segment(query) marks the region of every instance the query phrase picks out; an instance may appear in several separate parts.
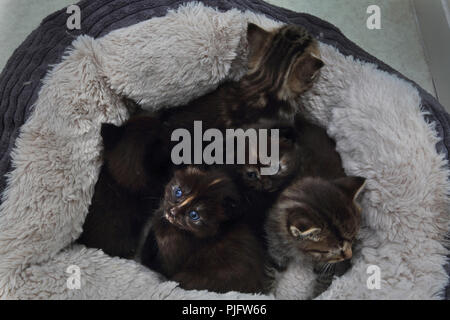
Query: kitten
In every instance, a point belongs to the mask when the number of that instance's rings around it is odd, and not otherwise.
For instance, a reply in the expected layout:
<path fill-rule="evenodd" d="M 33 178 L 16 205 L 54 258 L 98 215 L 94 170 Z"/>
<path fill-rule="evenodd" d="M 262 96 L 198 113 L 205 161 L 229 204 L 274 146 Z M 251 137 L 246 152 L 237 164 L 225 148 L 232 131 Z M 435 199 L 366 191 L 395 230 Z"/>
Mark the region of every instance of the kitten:
<path fill-rule="evenodd" d="M 241 99 L 246 101 L 247 106 L 255 108 L 265 108 L 266 118 L 290 121 L 298 110 L 296 101 L 299 96 L 311 88 L 317 79 L 324 64 L 320 57 L 318 43 L 304 28 L 294 25 L 287 25 L 269 32 L 262 29 L 251 23 L 248 26 L 248 34 L 247 38 L 249 43 L 248 72 L 239 82 L 239 93 L 242 94 Z M 240 107 L 233 105 L 226 111 L 231 116 L 235 115 L 237 120 L 242 118 Z M 255 121 L 254 116 L 249 119 Z"/>
<path fill-rule="evenodd" d="M 156 242 L 158 249 L 156 255 L 154 250 L 147 256 L 145 243 L 143 252 L 137 258 L 144 264 L 159 271 L 169 279 L 179 282 L 181 287 L 185 289 L 205 289 L 218 292 L 236 291 L 250 293 L 264 292 L 266 287 L 265 260 L 265 254 L 261 245 L 246 225 L 238 221 L 241 215 L 239 203 L 239 194 L 232 180 L 222 171 L 215 169 L 206 171 L 190 166 L 181 170 L 175 171 L 173 179 L 166 185 L 164 198 L 159 209 L 155 213 L 150 223 L 150 242 Z M 148 235 L 144 233 L 142 239 L 147 239 Z"/>
<path fill-rule="evenodd" d="M 248 47 L 248 72 L 237 82 L 230 81 L 220 85 L 218 89 L 183 106 L 166 110 L 160 114 L 170 129 L 183 128 L 192 130 L 194 120 L 202 120 L 204 129 L 211 128 L 239 128 L 255 122 L 259 119 L 277 119 L 292 122 L 293 115 L 298 112 L 298 105 L 295 101 L 301 94 L 310 89 L 318 77 L 320 70 L 324 64 L 321 59 L 317 41 L 303 28 L 295 25 L 287 25 L 269 32 L 249 22 L 247 31 Z"/>
<path fill-rule="evenodd" d="M 104 147 L 103 155 L 104 160 L 89 211 L 83 226 L 83 232 L 77 241 L 89 247 L 102 249 L 107 254 L 124 258 L 134 258 L 141 230 L 148 218 L 152 208 L 156 209 L 163 193 L 163 187 L 168 180 L 169 160 L 161 156 L 168 153 L 157 151 L 168 147 L 160 140 L 161 124 L 159 120 L 147 114 L 140 114 L 120 127 L 110 124 L 103 124 L 101 131 Z"/>
<path fill-rule="evenodd" d="M 294 177 L 303 176 L 316 176 L 328 179 L 332 179 L 346 176 L 339 153 L 337 153 L 335 141 L 329 137 L 324 129 L 307 120 L 300 115 L 295 115 L 294 126 L 288 122 L 268 120 L 258 122 L 247 126 L 256 129 L 279 129 L 279 137 L 277 141 L 268 134 L 268 149 L 270 150 L 271 143 L 278 143 L 279 147 L 279 160 L 278 164 L 279 168 L 277 173 L 273 175 L 261 175 L 261 169 L 265 166 L 258 160 L 258 164 L 248 164 L 236 166 L 238 177 L 248 189 L 265 193 L 275 193 L 283 189 L 286 185 L 290 183 Z M 257 154 L 258 149 L 253 146 L 249 151 Z"/>
<path fill-rule="evenodd" d="M 238 178 L 246 188 L 262 193 L 275 193 L 283 189 L 295 176 L 298 172 L 300 164 L 298 154 L 300 151 L 296 139 L 296 133 L 294 128 L 287 122 L 273 121 L 261 121 L 247 126 L 254 129 L 267 129 L 267 150 L 271 150 L 271 147 L 274 143 L 278 145 L 278 160 L 275 164 L 277 168 L 276 173 L 269 175 L 264 175 L 262 168 L 270 166 L 262 163 L 258 153 L 259 145 L 250 145 L 246 152 L 246 164 L 235 166 Z M 257 160 L 257 164 L 250 164 L 249 157 L 250 153 Z M 270 131 L 275 129 L 278 130 L 278 136 L 273 136 Z"/>
<path fill-rule="evenodd" d="M 365 178 L 355 177 L 346 177 L 333 180 L 327 180 L 320 178 L 306 177 L 297 180 L 282 192 L 277 202 L 271 210 L 266 226 L 268 233 L 273 243 L 271 247 L 271 254 L 277 261 L 280 266 L 285 266 L 287 261 L 296 257 L 298 252 L 302 252 L 317 261 L 331 263 L 342 261 L 352 257 L 352 249 L 351 245 L 354 240 L 359 229 L 361 218 L 360 208 L 355 201 L 364 186 Z M 279 246 L 282 242 L 286 246 Z"/>
<path fill-rule="evenodd" d="M 265 244 L 264 227 L 264 223 L 268 209 L 272 206 L 281 190 L 288 185 L 297 174 L 299 170 L 298 154 L 299 150 L 298 146 L 295 141 L 294 130 L 290 123 L 275 121 L 259 121 L 248 126 L 255 129 L 264 129 L 268 130 L 267 139 L 267 150 L 271 150 L 272 145 L 276 143 L 278 146 L 278 158 L 271 164 L 276 166 L 276 172 L 270 175 L 264 174 L 263 170 L 271 165 L 262 164 L 258 153 L 260 140 L 258 145 L 250 145 L 246 152 L 246 163 L 227 167 L 236 182 L 245 201 L 244 205 L 246 209 L 244 220 Z M 278 136 L 273 136 L 270 132 L 274 129 L 278 129 Z M 253 165 L 249 160 L 251 154 L 257 161 Z"/>
<path fill-rule="evenodd" d="M 352 245 L 360 228 L 361 215 L 360 208 L 355 201 L 364 186 L 365 178 L 355 177 L 345 177 L 332 180 L 328 180 L 318 177 L 300 177 L 284 190 L 269 213 L 266 224 L 266 230 L 269 246 L 269 254 L 279 269 L 285 269 L 288 263 L 293 260 L 305 264 L 305 260 L 314 262 L 316 271 L 326 271 L 319 277 L 319 281 L 323 282 L 321 287 L 315 288 L 315 295 L 320 293 L 330 284 L 334 274 L 322 269 L 327 268 L 329 264 L 339 263 L 352 257 Z"/>

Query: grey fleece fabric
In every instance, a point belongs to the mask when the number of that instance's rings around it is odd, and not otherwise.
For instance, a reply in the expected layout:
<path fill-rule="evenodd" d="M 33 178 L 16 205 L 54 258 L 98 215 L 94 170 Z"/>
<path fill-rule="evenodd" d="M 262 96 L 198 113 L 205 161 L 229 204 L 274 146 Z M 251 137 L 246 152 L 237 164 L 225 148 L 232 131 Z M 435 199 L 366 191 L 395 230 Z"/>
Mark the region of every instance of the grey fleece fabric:
<path fill-rule="evenodd" d="M 151 18 L 165 15 L 167 10 L 176 8 L 189 0 L 85 0 L 78 3 L 82 13 L 82 29 L 70 31 L 66 27 L 67 16 L 65 9 L 58 11 L 44 19 L 39 27 L 29 35 L 22 45 L 17 48 L 0 75 L 0 195 L 6 186 L 6 175 L 10 170 L 10 152 L 14 145 L 21 126 L 27 119 L 37 98 L 41 86 L 41 82 L 51 66 L 60 62 L 64 52 L 76 37 L 82 34 L 86 34 L 95 38 L 100 37 L 116 29 L 126 27 Z M 351 55 L 360 60 L 378 65 L 379 69 L 395 74 L 402 78 L 406 78 L 381 61 L 372 56 L 345 37 L 337 28 L 329 23 L 308 14 L 294 12 L 268 4 L 260 0 L 194 0 L 223 11 L 233 8 L 261 13 L 271 18 L 287 23 L 302 25 L 321 41 L 334 46 L 344 55 Z M 427 120 L 435 124 L 436 129 L 441 140 L 436 146 L 438 152 L 445 154 L 448 160 L 450 145 L 450 116 L 434 97 L 421 88 L 417 84 L 413 83 L 418 89 L 420 93 L 424 110 L 428 112 Z M 447 287 L 447 299 L 450 291 Z"/>

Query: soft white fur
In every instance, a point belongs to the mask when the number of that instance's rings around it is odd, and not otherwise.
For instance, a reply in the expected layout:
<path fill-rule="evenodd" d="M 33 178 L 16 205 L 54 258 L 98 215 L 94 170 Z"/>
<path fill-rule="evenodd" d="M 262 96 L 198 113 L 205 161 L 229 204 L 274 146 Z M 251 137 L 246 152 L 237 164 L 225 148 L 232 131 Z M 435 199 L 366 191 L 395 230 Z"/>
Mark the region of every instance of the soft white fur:
<path fill-rule="evenodd" d="M 177 106 L 214 89 L 225 79 L 237 79 L 245 72 L 246 22 L 252 21 L 268 29 L 278 26 L 276 22 L 250 12 L 243 13 L 233 10 L 223 13 L 199 4 L 189 4 L 167 14 L 114 32 L 98 40 L 85 36 L 78 37 L 62 61 L 46 76 L 32 115 L 23 126 L 12 155 L 13 170 L 10 175 L 0 208 L 0 297 L 7 299 L 231 299 L 273 298 L 269 296 L 247 295 L 233 292 L 223 295 L 202 291 L 185 291 L 153 272 L 132 261 L 110 257 L 99 251 L 72 244 L 81 232 L 102 163 L 100 125 L 104 122 L 120 124 L 129 116 L 119 96 L 126 95 L 140 102 L 148 109 Z M 335 139 L 347 173 L 368 177 L 368 186 L 363 198 L 364 226 L 360 234 L 360 244 L 355 253 L 353 269 L 334 283 L 320 298 L 327 299 L 362 298 L 437 298 L 447 283 L 447 276 L 443 268 L 447 252 L 443 245 L 443 235 L 448 229 L 448 172 L 444 158 L 434 148 L 437 138 L 432 126 L 424 121 L 417 90 L 404 81 L 378 70 L 374 66 L 347 58 L 330 46 L 320 45 L 326 65 L 318 84 L 301 100 L 311 117 L 327 128 L 330 135 Z M 274 294 L 276 298 L 299 299 L 306 297 L 314 277 L 308 268 L 292 263 L 286 272 L 279 274 Z M 368 290 L 366 286 L 366 267 L 373 263 L 381 268 L 382 290 Z M 81 290 L 69 290 L 66 284 L 69 275 L 66 271 L 71 264 L 81 268 Z"/>

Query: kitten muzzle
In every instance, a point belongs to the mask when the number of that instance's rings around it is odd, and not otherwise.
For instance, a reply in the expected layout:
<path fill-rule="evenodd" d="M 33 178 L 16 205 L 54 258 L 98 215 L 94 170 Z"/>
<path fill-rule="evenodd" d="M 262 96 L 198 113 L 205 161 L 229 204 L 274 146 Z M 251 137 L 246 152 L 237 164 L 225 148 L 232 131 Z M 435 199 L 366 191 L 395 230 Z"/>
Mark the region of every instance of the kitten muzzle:
<path fill-rule="evenodd" d="M 164 216 L 166 219 L 167 220 L 172 224 L 174 224 L 175 220 L 174 216 L 166 212 L 164 215 Z"/>
<path fill-rule="evenodd" d="M 340 256 L 337 256 L 336 258 L 326 261 L 329 263 L 336 263 L 344 261 L 349 260 L 352 258 L 352 246 L 350 242 L 346 241 L 345 241 L 342 246 L 340 250 Z"/>
<path fill-rule="evenodd" d="M 341 252 L 343 259 L 346 260 L 350 259 L 352 256 L 352 247 L 350 242 L 346 241 L 345 241 L 343 245 L 342 251 Z"/>

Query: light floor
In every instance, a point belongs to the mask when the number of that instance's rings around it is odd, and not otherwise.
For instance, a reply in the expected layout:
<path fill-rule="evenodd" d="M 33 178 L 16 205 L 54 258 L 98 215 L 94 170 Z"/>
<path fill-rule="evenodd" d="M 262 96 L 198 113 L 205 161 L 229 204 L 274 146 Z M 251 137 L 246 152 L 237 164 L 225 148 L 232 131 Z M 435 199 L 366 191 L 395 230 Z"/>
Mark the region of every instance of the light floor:
<path fill-rule="evenodd" d="M 416 82 L 435 96 L 432 78 L 426 61 L 424 52 L 413 6 L 410 0 L 266 0 L 270 3 L 300 12 L 307 12 L 329 21 L 334 24 L 349 38 L 367 51 L 385 62 Z M 40 21 L 52 12 L 67 6 L 76 1 L 66 0 L 0 0 L 0 70 L 5 65 L 9 57 L 31 31 L 39 25 Z M 377 4 L 381 9 L 381 30 L 369 30 L 366 26 L 366 20 L 369 16 L 366 12 L 368 5 Z"/>
<path fill-rule="evenodd" d="M 427 63 L 413 4 L 411 0 L 265 0 L 272 4 L 299 12 L 306 12 L 328 21 L 335 25 L 351 40 L 370 53 L 416 82 L 426 90 L 435 95 L 432 77 Z M 381 10 L 381 30 L 369 30 L 365 24 L 370 15 L 365 12 L 370 5 L 378 5 Z"/>
<path fill-rule="evenodd" d="M 0 70 L 2 70 L 7 61 L 14 51 L 34 29 L 38 27 L 41 21 L 50 14 L 71 4 L 77 2 L 77 0 L 0 0 Z"/>

